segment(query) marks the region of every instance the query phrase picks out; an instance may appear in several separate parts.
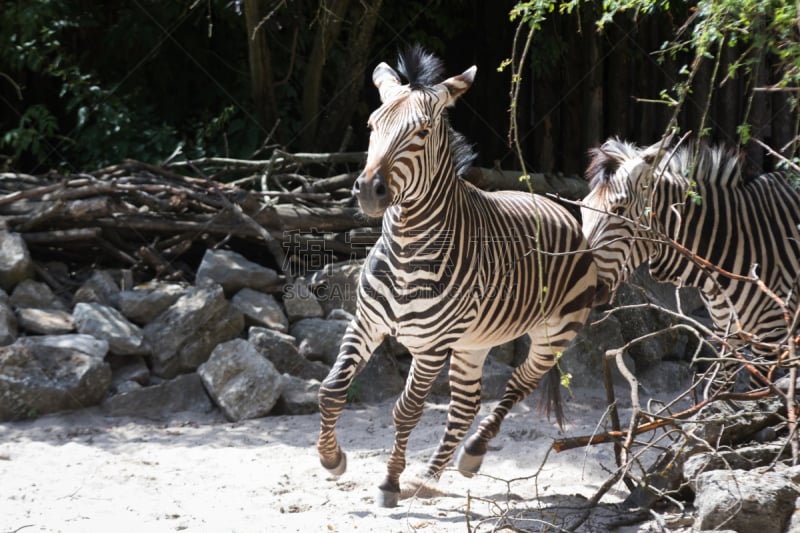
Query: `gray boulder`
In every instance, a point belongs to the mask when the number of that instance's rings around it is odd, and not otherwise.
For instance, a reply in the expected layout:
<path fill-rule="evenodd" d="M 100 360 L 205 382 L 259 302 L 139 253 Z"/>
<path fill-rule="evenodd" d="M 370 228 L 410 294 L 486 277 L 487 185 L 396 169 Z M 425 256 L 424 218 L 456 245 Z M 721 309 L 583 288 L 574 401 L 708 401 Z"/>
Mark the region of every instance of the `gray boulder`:
<path fill-rule="evenodd" d="M 99 270 L 93 272 L 89 279 L 85 281 L 81 287 L 75 292 L 73 299 L 73 304 L 84 302 L 89 302 L 98 303 L 113 307 L 117 307 L 119 298 L 120 289 L 113 275 L 108 270 Z"/>
<path fill-rule="evenodd" d="M 28 279 L 19 283 L 10 294 L 10 301 L 13 306 L 17 308 L 30 308 L 67 311 L 67 306 L 54 294 L 52 290 L 47 284 L 30 279 Z"/>
<path fill-rule="evenodd" d="M 207 360 L 212 350 L 220 343 L 237 337 L 245 327 L 242 314 L 230 306 L 224 296 L 222 288 L 218 285 L 210 286 L 192 288 L 143 329 L 144 337 L 151 350 L 150 360 L 153 373 L 164 378 L 172 378 L 179 374 L 194 371 L 202 363 Z"/>
<path fill-rule="evenodd" d="M 284 332 L 288 332 L 289 321 L 280 305 L 272 295 L 261 292 L 248 288 L 244 288 L 235 294 L 231 300 L 231 304 L 244 315 L 250 324 L 258 326 L 262 326 Z"/>
<path fill-rule="evenodd" d="M 207 361 L 198 368 L 198 372 L 207 391 L 226 417 L 232 421 L 261 417 L 266 415 L 272 410 L 285 388 L 283 377 L 267 359 L 248 341 L 241 339 L 234 339 L 216 347 Z"/>
<path fill-rule="evenodd" d="M 323 309 L 325 317 L 335 309 L 343 309 L 354 315 L 356 307 L 358 283 L 363 266 L 365 260 L 351 260 L 338 263 L 327 264 L 324 269 L 316 273 L 312 281 L 311 287 Z"/>
<path fill-rule="evenodd" d="M 794 509 L 794 504 L 799 494 L 789 476 L 784 472 L 745 470 L 715 470 L 702 473 L 692 483 L 696 496 L 694 504 L 697 510 L 695 528 L 703 530 L 729 529 L 742 532 L 779 533 L 784 532 Z"/>
<path fill-rule="evenodd" d="M 106 395 L 111 383 L 111 371 L 108 364 L 103 361 L 103 356 L 94 351 L 88 353 L 78 347 L 85 345 L 91 347 L 91 343 L 76 339 L 76 344 L 65 340 L 61 343 L 52 343 L 32 341 L 18 342 L 0 349 L 0 420 L 16 420 L 34 417 L 43 414 L 97 405 Z"/>
<path fill-rule="evenodd" d="M 154 281 L 131 290 L 121 291 L 117 297 L 119 309 L 128 319 L 140 325 L 149 323 L 165 310 L 173 304 L 182 296 L 188 292 L 189 287 L 179 284 Z"/>
<path fill-rule="evenodd" d="M 33 276 L 34 271 L 31 257 L 25 241 L 20 234 L 7 231 L 4 227 L 0 231 L 0 288 L 9 291 L 20 282 Z"/>
<path fill-rule="evenodd" d="M 131 416 L 155 419 L 162 419 L 179 412 L 188 412 L 209 413 L 214 407 L 199 376 L 194 373 L 182 375 L 152 386 L 133 388 L 125 392 L 111 396 L 102 403 L 102 407 L 107 414 L 114 416 Z"/>
<path fill-rule="evenodd" d="M 73 318 L 78 332 L 90 335 L 96 338 L 106 340 L 109 344 L 109 349 L 112 354 L 123 355 L 141 355 L 149 351 L 140 328 L 129 321 L 118 311 L 112 307 L 99 303 L 92 303 L 82 302 L 75 305 L 73 313 Z"/>
<path fill-rule="evenodd" d="M 310 379 L 323 380 L 329 372 L 329 367 L 317 361 L 310 361 L 301 355 L 296 347 L 294 337 L 283 333 L 265 328 L 250 327 L 248 339 L 266 358 L 272 362 L 280 373 L 295 376 L 301 379 Z"/>
<path fill-rule="evenodd" d="M 16 317 L 14 312 L 10 304 L 8 295 L 0 288 L 0 346 L 4 346 L 12 343 L 17 338 L 18 328 Z"/>
<path fill-rule="evenodd" d="M 289 321 L 292 322 L 306 318 L 319 317 L 323 317 L 323 310 L 316 298 L 305 284 L 297 280 L 296 282 L 286 286 L 283 292 L 283 302 Z"/>
<path fill-rule="evenodd" d="M 587 325 L 582 328 L 576 336 L 574 340 L 565 350 L 559 362 L 561 370 L 571 375 L 570 385 L 577 387 L 593 387 L 602 382 L 603 368 L 603 359 L 607 350 L 623 346 L 625 342 L 620 332 L 619 322 L 613 315 L 594 325 L 590 325 L 601 317 L 600 313 L 593 311 L 587 321 Z M 614 384 L 627 386 L 627 382 L 618 369 L 615 361 L 610 361 L 612 376 Z M 628 369 L 635 373 L 636 365 L 631 357 L 627 353 L 622 357 Z M 529 347 L 530 340 L 525 337 L 524 344 Z M 525 357 L 528 349 L 524 349 Z"/>
<path fill-rule="evenodd" d="M 148 385 L 150 381 L 150 371 L 143 356 L 121 356 L 109 354 L 106 359 L 111 366 L 112 372 L 112 388 L 119 392 L 123 383 L 136 383 L 143 386 Z"/>
<path fill-rule="evenodd" d="M 278 415 L 299 415 L 315 413 L 319 411 L 318 392 L 319 392 L 320 382 L 314 379 L 308 380 L 285 374 L 283 376 L 285 384 L 284 390 L 273 409 L 272 413 Z"/>
<path fill-rule="evenodd" d="M 29 333 L 41 335 L 58 335 L 72 332 L 75 328 L 72 316 L 68 312 L 54 309 L 49 309 L 27 308 L 24 307 L 16 309 L 15 316 L 18 327 Z"/>
<path fill-rule="evenodd" d="M 278 290 L 280 286 L 280 281 L 276 271 L 253 262 L 238 253 L 227 250 L 212 250 L 208 249 L 205 253 L 196 275 L 196 284 L 201 285 L 208 283 L 220 284 L 228 295 L 234 294 L 244 288 L 248 288 L 266 292 Z"/>
<path fill-rule="evenodd" d="M 89 335 L 72 333 L 72 334 L 38 336 L 31 336 L 18 339 L 17 344 L 48 349 L 61 350 L 61 349 L 78 351 L 86 354 L 98 359 L 103 360 L 106 356 L 109 350 L 109 346 L 107 341 L 95 338 Z"/>
<path fill-rule="evenodd" d="M 300 354 L 307 359 L 322 362 L 329 366 L 334 364 L 338 355 L 343 337 L 346 331 L 349 322 L 345 320 L 327 320 L 319 318 L 306 318 L 293 323 L 290 328 L 290 334 L 297 339 L 297 343 Z"/>
<path fill-rule="evenodd" d="M 349 399 L 353 401 L 359 401 L 369 403 L 376 403 L 388 399 L 397 397 L 402 391 L 405 385 L 405 379 L 401 371 L 396 358 L 392 351 L 392 342 L 387 339 L 374 353 L 363 370 L 355 377 L 348 393 Z"/>

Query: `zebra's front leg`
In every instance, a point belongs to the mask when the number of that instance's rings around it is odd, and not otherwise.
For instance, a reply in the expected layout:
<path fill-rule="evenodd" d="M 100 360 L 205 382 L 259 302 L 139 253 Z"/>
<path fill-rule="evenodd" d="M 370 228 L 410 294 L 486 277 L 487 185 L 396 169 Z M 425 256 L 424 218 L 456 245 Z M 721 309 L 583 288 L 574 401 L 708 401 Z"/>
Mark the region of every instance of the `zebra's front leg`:
<path fill-rule="evenodd" d="M 456 463 L 459 472 L 466 477 L 471 477 L 478 472 L 488 448 L 488 442 L 497 435 L 504 419 L 514 406 L 534 390 L 542 378 L 555 364 L 555 357 L 552 346 L 538 347 L 532 345 L 528 356 L 525 361 L 514 370 L 506 386 L 503 397 L 494 409 L 492 413 L 482 420 L 475 434 L 468 438 L 459 453 Z"/>
<path fill-rule="evenodd" d="M 387 463 L 387 476 L 379 486 L 378 497 L 376 503 L 382 507 L 393 507 L 397 505 L 400 493 L 399 478 L 406 466 L 406 454 L 407 444 L 411 433 L 418 423 L 423 412 L 424 403 L 434 382 L 440 373 L 447 359 L 447 351 L 426 356 L 414 356 L 404 390 L 395 405 L 393 411 L 393 418 L 396 431 L 394 445 L 389 459 Z"/>
<path fill-rule="evenodd" d="M 363 323 L 357 316 L 350 324 L 346 330 L 336 362 L 320 387 L 318 396 L 320 416 L 320 432 L 317 446 L 322 466 L 337 477 L 346 471 L 346 456 L 339 446 L 335 432 L 335 426 L 346 403 L 348 388 L 357 374 L 363 369 L 372 353 L 379 344 L 383 337 Z"/>
<path fill-rule="evenodd" d="M 451 395 L 448 410 L 446 427 L 445 432 L 437 450 L 429 462 L 427 473 L 429 478 L 437 480 L 450 461 L 456 449 L 473 423 L 481 404 L 481 380 L 484 362 L 489 349 L 477 351 L 453 353 L 450 360 L 449 381 Z"/>

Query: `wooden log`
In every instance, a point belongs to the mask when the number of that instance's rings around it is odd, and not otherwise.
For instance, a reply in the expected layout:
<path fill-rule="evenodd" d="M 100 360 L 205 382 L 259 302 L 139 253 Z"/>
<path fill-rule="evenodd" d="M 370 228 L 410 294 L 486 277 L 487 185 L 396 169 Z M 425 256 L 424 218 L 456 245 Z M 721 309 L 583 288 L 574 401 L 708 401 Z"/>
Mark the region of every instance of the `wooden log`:
<path fill-rule="evenodd" d="M 89 241 L 97 239 L 101 234 L 101 229 L 96 227 L 90 227 L 88 228 L 77 228 L 39 232 L 30 232 L 22 234 L 23 239 L 29 244 L 47 244 L 68 242 L 81 241 Z"/>
<path fill-rule="evenodd" d="M 514 171 L 476 167 L 471 167 L 463 178 L 483 190 L 507 190 L 528 191 L 532 190 L 538 194 L 555 194 L 568 199 L 577 200 L 583 198 L 589 191 L 588 183 L 580 177 L 574 176 L 565 176 L 558 174 L 550 174 L 534 173 L 530 174 L 530 189 L 527 181 L 522 178 L 522 172 Z"/>

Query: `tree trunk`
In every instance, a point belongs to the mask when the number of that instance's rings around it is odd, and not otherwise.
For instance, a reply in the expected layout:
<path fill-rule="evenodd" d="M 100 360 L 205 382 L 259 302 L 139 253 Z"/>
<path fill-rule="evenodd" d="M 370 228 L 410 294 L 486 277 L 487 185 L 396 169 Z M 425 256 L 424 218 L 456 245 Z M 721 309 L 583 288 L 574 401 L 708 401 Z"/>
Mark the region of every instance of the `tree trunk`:
<path fill-rule="evenodd" d="M 320 112 L 320 98 L 322 86 L 323 71 L 330 52 L 334 49 L 334 45 L 339 35 L 344 17 L 347 11 L 349 0 L 321 0 L 318 10 L 317 28 L 315 32 L 314 44 L 308 61 L 303 88 L 302 110 L 303 122 L 303 129 L 301 133 L 302 145 L 305 149 L 311 150 L 316 149 L 315 143 L 319 126 Z"/>
<path fill-rule="evenodd" d="M 383 0 L 364 0 L 353 6 L 349 19 L 352 23 L 347 46 L 346 72 L 339 76 L 334 94 L 334 99 L 327 103 L 331 113 L 319 126 L 316 149 L 333 150 L 344 150 L 348 146 L 343 146 L 341 141 L 349 124 L 360 98 L 364 82 L 364 78 L 370 53 L 372 36 Z"/>
<path fill-rule="evenodd" d="M 256 30 L 265 15 L 261 5 L 261 0 L 244 0 L 244 8 L 248 48 L 248 54 L 251 82 L 251 90 L 260 127 L 265 134 L 271 130 L 277 119 L 276 105 L 274 92 L 271 59 L 266 30 L 263 26 L 257 31 Z"/>

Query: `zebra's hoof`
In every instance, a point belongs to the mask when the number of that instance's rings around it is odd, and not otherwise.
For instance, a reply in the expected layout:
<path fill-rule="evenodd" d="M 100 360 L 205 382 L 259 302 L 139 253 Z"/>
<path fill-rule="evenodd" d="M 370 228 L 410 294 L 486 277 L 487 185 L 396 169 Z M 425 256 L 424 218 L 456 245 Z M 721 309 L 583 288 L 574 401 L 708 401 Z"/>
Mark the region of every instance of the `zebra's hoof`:
<path fill-rule="evenodd" d="M 330 474 L 334 476 L 338 477 L 345 473 L 347 466 L 347 461 L 345 452 L 340 452 L 340 458 L 338 464 L 331 467 L 328 466 L 323 463 L 323 465 Z"/>
<path fill-rule="evenodd" d="M 377 506 L 384 508 L 392 508 L 397 506 L 399 501 L 400 493 L 399 491 L 388 490 L 379 488 L 376 498 L 376 502 Z"/>
<path fill-rule="evenodd" d="M 464 476 L 470 478 L 479 471 L 484 457 L 484 455 L 471 455 L 462 447 L 459 451 L 456 461 L 456 466 L 459 472 Z"/>

